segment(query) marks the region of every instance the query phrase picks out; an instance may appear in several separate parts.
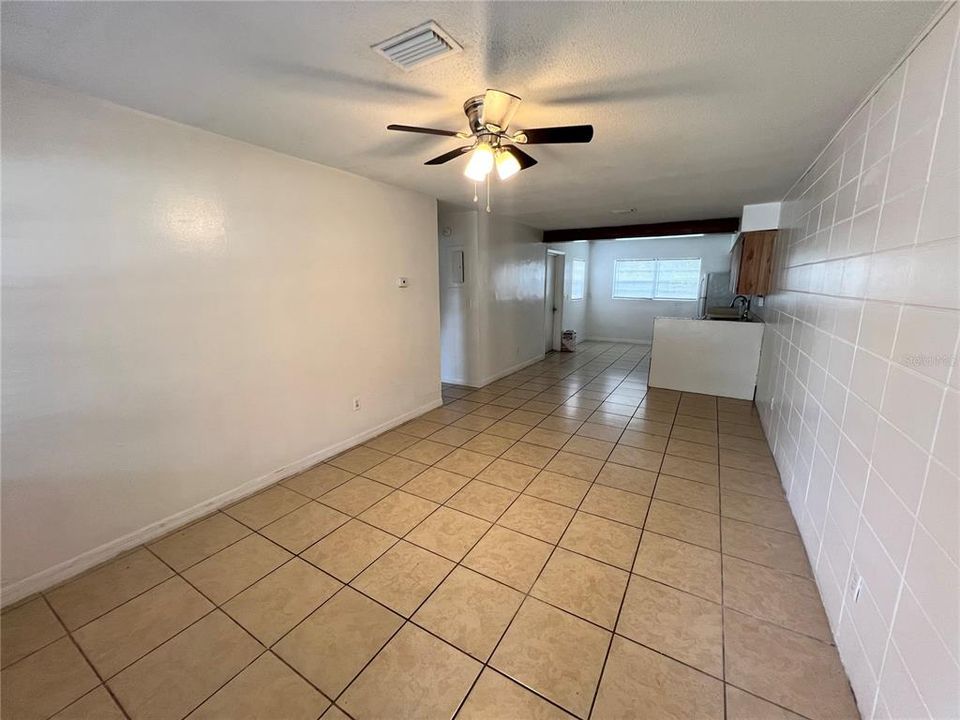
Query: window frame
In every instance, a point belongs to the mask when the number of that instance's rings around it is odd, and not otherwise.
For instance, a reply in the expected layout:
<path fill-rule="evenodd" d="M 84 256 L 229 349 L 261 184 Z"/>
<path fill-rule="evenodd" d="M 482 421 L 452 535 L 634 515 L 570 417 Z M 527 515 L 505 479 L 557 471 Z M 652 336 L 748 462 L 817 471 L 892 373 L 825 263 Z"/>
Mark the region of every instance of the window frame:
<path fill-rule="evenodd" d="M 618 300 L 643 300 L 677 302 L 696 302 L 699 298 L 700 282 L 702 278 L 702 257 L 666 257 L 644 258 L 628 257 L 615 259 L 611 287 L 611 299 Z M 697 286 L 693 297 L 682 298 L 658 297 L 657 292 L 661 261 L 680 261 L 682 260 L 696 260 L 698 264 Z M 651 297 L 644 297 L 624 295 L 617 295 L 617 272 L 619 264 L 630 262 L 654 262 L 654 275 L 652 283 Z"/>
<path fill-rule="evenodd" d="M 571 280 L 570 301 L 583 301 L 585 298 L 587 279 L 586 275 L 587 261 L 580 258 L 573 258 L 571 261 Z M 583 274 L 579 297 L 576 295 L 575 284 L 575 277 L 576 275 L 574 269 L 577 263 L 581 264 L 583 268 Z"/>

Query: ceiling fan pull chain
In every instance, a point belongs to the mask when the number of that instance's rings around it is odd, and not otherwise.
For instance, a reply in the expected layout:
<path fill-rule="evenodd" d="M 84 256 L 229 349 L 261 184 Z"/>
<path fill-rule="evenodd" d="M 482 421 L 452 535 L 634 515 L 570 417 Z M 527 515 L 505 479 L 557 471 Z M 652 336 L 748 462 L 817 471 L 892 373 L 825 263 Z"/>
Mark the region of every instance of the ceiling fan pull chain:
<path fill-rule="evenodd" d="M 490 174 L 488 174 L 486 178 L 486 212 L 489 213 L 491 212 L 491 207 L 490 203 L 491 197 L 491 183 Z"/>

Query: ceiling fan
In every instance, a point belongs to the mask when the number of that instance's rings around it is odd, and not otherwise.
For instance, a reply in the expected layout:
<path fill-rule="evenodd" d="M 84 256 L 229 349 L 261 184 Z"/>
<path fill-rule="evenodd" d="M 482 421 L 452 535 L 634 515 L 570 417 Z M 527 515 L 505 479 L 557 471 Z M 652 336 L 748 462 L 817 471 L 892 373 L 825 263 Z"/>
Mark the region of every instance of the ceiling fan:
<path fill-rule="evenodd" d="M 460 132 L 395 124 L 387 125 L 389 130 L 454 137 L 466 140 L 473 140 L 471 144 L 463 146 L 426 161 L 424 165 L 440 165 L 469 153 L 470 159 L 464 173 L 467 177 L 476 182 L 487 181 L 495 166 L 499 180 L 508 180 L 520 171 L 536 165 L 537 161 L 518 146 L 536 144 L 575 143 L 589 143 L 593 136 L 593 125 L 580 125 L 527 129 L 514 132 L 507 131 L 521 103 L 521 97 L 503 91 L 488 89 L 485 94 L 472 97 L 465 102 L 463 108 L 469 124 L 470 132 Z"/>

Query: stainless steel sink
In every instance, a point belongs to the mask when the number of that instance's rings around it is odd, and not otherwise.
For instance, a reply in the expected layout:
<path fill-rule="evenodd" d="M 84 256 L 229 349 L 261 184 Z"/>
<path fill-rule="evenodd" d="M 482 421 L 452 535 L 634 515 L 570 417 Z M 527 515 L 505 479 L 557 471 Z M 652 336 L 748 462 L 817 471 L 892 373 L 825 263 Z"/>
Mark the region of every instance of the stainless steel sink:
<path fill-rule="evenodd" d="M 705 320 L 724 320 L 736 322 L 755 322 L 748 317 L 744 318 L 740 316 L 740 308 L 719 307 L 715 306 L 713 307 L 708 307 Z"/>
<path fill-rule="evenodd" d="M 721 306 L 713 306 L 706 308 L 706 317 L 710 319 L 739 319 L 740 315 L 740 310 L 737 308 L 733 308 Z"/>

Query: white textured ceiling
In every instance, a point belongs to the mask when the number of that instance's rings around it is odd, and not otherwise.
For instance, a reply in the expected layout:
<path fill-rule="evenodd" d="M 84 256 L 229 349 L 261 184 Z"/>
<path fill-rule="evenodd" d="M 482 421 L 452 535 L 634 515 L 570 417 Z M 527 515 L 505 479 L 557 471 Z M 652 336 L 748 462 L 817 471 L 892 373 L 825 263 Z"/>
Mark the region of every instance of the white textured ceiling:
<path fill-rule="evenodd" d="M 2 61 L 6 68 L 181 122 L 460 203 L 469 203 L 473 187 L 462 177 L 463 161 L 425 168 L 421 162 L 458 145 L 457 139 L 387 132 L 391 122 L 465 130 L 462 101 L 490 86 L 524 97 L 514 128 L 592 123 L 596 131 L 592 144 L 527 148 L 541 163 L 494 190 L 495 210 L 542 228 L 608 225 L 738 215 L 742 204 L 779 199 L 863 96 L 902 53 L 939 7 L 939 2 L 657 2 L 611 3 L 503 2 L 95 2 L 4 2 L 2 8 Z M 432 18 L 464 46 L 463 52 L 404 74 L 371 51 L 370 45 Z M 633 215 L 611 213 L 635 207 Z"/>

